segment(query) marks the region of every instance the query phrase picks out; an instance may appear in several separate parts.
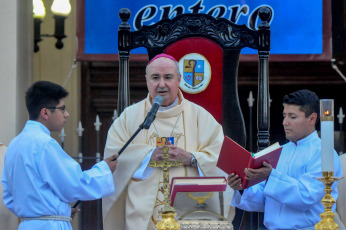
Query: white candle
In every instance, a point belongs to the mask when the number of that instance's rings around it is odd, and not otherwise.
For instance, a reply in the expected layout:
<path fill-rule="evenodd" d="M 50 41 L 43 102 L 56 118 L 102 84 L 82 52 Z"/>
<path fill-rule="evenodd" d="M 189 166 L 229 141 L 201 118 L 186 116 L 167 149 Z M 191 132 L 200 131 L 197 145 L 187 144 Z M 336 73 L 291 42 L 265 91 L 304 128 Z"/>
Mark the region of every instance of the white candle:
<path fill-rule="evenodd" d="M 333 113 L 334 105 L 334 101 L 331 99 L 323 99 L 321 100 L 320 101 L 320 106 L 321 128 L 321 166 L 322 172 L 332 172 L 334 169 L 334 111 Z"/>
<path fill-rule="evenodd" d="M 333 149 L 334 143 L 334 122 L 332 121 L 321 121 L 321 139 L 322 143 L 321 146 L 322 156 L 321 160 L 322 170 L 324 172 L 330 172 L 334 170 L 334 156 L 333 152 L 334 148 Z"/>

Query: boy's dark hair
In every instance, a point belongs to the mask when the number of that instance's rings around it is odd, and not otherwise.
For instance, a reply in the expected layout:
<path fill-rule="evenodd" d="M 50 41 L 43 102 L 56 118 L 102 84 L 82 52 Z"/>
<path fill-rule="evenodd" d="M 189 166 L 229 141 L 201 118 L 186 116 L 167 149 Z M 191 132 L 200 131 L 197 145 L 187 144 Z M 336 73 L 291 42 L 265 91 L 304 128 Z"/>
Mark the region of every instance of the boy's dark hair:
<path fill-rule="evenodd" d="M 304 89 L 289 94 L 284 96 L 283 99 L 283 104 L 298 105 L 301 111 L 305 113 L 305 117 L 309 117 L 312 113 L 316 113 L 317 115 L 317 121 L 319 117 L 319 115 L 320 105 L 318 96 L 313 92 L 309 90 L 305 89 Z"/>
<path fill-rule="evenodd" d="M 61 86 L 57 84 L 51 82 L 45 81 L 37 81 L 27 90 L 26 95 L 26 105 L 29 115 L 29 120 L 37 120 L 40 112 L 42 108 L 49 107 L 54 107 L 59 104 L 60 100 L 68 96 L 68 92 Z"/>

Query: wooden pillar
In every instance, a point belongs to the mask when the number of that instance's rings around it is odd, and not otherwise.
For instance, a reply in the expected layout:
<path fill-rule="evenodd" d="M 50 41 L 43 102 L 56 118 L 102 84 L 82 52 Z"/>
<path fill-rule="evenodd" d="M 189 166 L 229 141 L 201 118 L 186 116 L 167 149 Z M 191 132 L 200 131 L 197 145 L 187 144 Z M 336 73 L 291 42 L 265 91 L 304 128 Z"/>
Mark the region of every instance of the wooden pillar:
<path fill-rule="evenodd" d="M 127 22 L 131 14 L 129 9 L 124 8 L 119 11 L 119 15 L 122 21 L 119 27 L 118 36 L 118 40 L 119 62 L 119 74 L 118 97 L 118 103 L 117 110 L 119 116 L 123 111 L 130 103 L 130 98 L 129 75 L 129 68 L 130 46 L 130 26 Z"/>

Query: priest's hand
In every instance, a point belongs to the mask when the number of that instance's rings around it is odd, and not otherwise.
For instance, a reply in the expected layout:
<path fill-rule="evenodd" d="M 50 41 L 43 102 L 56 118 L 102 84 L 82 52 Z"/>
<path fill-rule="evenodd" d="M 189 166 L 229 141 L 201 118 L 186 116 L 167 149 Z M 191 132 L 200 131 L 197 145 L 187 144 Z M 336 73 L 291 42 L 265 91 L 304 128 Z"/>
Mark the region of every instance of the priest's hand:
<path fill-rule="evenodd" d="M 243 190 L 243 188 L 241 186 L 241 178 L 237 175 L 233 173 L 232 172 L 229 176 L 228 174 L 228 184 L 232 189 L 237 190 Z"/>
<path fill-rule="evenodd" d="M 174 161 L 178 160 L 182 160 L 184 166 L 190 166 L 192 156 L 191 153 L 190 153 L 186 151 L 185 150 L 173 145 L 167 145 L 169 148 L 169 153 L 168 151 L 169 156 L 169 160 Z"/>
<path fill-rule="evenodd" d="M 191 158 L 191 154 L 188 152 L 178 147 L 169 144 L 169 145 L 166 146 L 169 148 L 168 153 L 168 159 L 171 161 L 181 160 L 183 161 L 183 165 L 190 165 Z M 162 150 L 162 146 L 160 146 L 156 148 L 155 149 L 153 152 L 150 160 L 153 161 L 161 161 L 163 158 Z"/>
<path fill-rule="evenodd" d="M 150 161 L 161 161 L 163 158 L 162 150 L 162 146 L 159 146 L 155 148 L 152 154 Z"/>
<path fill-rule="evenodd" d="M 108 164 L 108 165 L 112 173 L 115 171 L 117 163 L 117 160 L 114 159 L 117 159 L 118 155 L 119 154 L 115 154 L 103 160 Z"/>
<path fill-rule="evenodd" d="M 272 168 L 271 164 L 268 163 L 264 161 L 262 164 L 263 164 L 263 167 L 257 169 L 253 169 L 249 168 L 245 169 L 245 173 L 246 175 L 245 179 L 250 180 L 260 179 L 265 178 L 267 179 L 269 176 L 271 172 Z"/>

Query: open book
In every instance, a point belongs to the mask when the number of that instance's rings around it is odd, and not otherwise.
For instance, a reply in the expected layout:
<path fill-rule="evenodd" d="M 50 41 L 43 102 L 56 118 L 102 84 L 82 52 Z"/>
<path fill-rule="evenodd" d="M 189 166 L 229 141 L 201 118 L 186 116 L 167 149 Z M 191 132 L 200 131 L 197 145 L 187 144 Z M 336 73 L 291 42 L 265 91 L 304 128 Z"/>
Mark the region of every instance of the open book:
<path fill-rule="evenodd" d="M 171 205 L 173 208 L 174 201 L 176 196 L 178 192 L 214 192 L 225 191 L 227 186 L 227 181 L 225 177 L 176 177 L 172 178 L 170 190 L 171 196 Z"/>
<path fill-rule="evenodd" d="M 229 137 L 225 136 L 217 164 L 218 167 L 228 174 L 234 173 L 241 177 L 242 181 L 242 186 L 244 189 L 254 185 L 266 179 L 265 178 L 261 179 L 253 180 L 249 180 L 249 181 L 245 179 L 245 168 L 252 168 L 256 169 L 263 166 L 263 160 L 271 164 L 273 168 L 276 168 L 281 152 L 282 148 L 278 142 L 266 148 L 252 156 L 252 154 L 242 147 L 237 143 L 231 139 Z"/>

